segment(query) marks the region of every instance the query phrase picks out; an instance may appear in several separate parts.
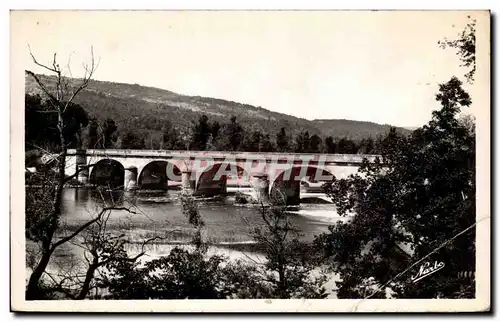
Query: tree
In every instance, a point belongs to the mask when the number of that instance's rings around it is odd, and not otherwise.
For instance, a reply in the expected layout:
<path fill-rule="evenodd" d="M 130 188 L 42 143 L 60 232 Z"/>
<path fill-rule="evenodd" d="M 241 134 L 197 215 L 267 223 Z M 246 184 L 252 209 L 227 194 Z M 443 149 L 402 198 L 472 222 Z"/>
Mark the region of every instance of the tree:
<path fill-rule="evenodd" d="M 215 141 L 216 141 L 219 135 L 219 131 L 221 127 L 219 123 L 220 122 L 214 121 L 213 122 L 211 126 L 211 132 L 212 140 Z"/>
<path fill-rule="evenodd" d="M 320 272 L 315 278 L 313 272 L 316 261 L 310 246 L 300 240 L 299 230 L 289 221 L 289 215 L 286 211 L 283 201 L 278 194 L 272 198 L 270 205 L 261 204 L 260 213 L 264 224 L 253 229 L 253 236 L 257 243 L 261 246 L 266 259 L 263 271 L 257 271 L 265 285 L 257 288 L 262 290 L 267 289 L 267 297 L 287 299 L 294 298 L 324 298 L 328 295 L 323 286 L 326 280 L 326 276 Z M 255 283 L 255 278 L 248 278 Z"/>
<path fill-rule="evenodd" d="M 141 267 L 136 261 L 112 261 L 105 267 L 110 271 L 101 282 L 101 287 L 109 289 L 110 294 L 109 298 L 116 299 L 220 299 L 228 297 L 232 288 L 227 283 L 224 268 L 222 264 L 226 258 L 216 255 L 207 257 L 208 245 L 203 241 L 201 231 L 204 226 L 204 222 L 199 212 L 198 206 L 191 193 L 184 190 L 181 194 L 182 212 L 195 230 L 192 241 L 195 250 L 189 250 L 176 247 L 166 256 L 151 260 Z"/>
<path fill-rule="evenodd" d="M 218 132 L 217 138 L 214 145 L 217 150 L 233 151 L 237 151 L 241 149 L 245 149 L 245 147 L 250 145 L 249 140 L 251 139 L 247 137 L 246 138 L 243 127 L 238 123 L 235 116 L 232 116 L 229 123 L 223 125 Z"/>
<path fill-rule="evenodd" d="M 26 238 L 37 243 L 43 243 L 49 238 L 48 234 L 54 229 L 51 215 L 53 204 L 47 201 L 54 199 L 55 187 L 54 182 L 56 178 L 54 173 L 50 171 L 37 171 L 33 173 L 27 172 L 26 175 L 26 185 L 27 189 L 26 198 L 26 207 L 25 211 L 26 215 L 25 222 L 25 234 Z"/>
<path fill-rule="evenodd" d="M 139 266 L 137 262 L 131 263 L 127 261 L 113 262 L 107 266 L 111 273 L 101 283 L 101 287 L 108 289 L 110 294 L 105 298 L 118 299 L 222 299 L 227 298 L 226 287 L 223 283 L 223 268 L 221 264 L 224 258 L 217 255 L 212 256 L 207 259 L 199 252 L 186 250 L 176 246 L 168 255 L 147 262 L 144 267 Z"/>
<path fill-rule="evenodd" d="M 144 148 L 146 148 L 152 150 L 157 150 L 162 148 L 163 142 L 163 137 L 162 133 L 152 132 L 145 134 L 142 132 L 144 144 Z M 144 136 L 146 136 L 146 139 L 144 139 Z"/>
<path fill-rule="evenodd" d="M 161 130 L 162 134 L 162 138 L 160 146 L 160 149 L 171 150 L 184 150 L 185 148 L 184 143 L 183 145 L 182 140 L 179 139 L 179 134 L 170 121 L 166 120 L 163 125 Z"/>
<path fill-rule="evenodd" d="M 326 151 L 327 153 L 331 153 L 332 154 L 337 153 L 337 147 L 335 142 L 333 138 L 334 137 L 329 136 L 325 139 L 325 143 Z"/>
<path fill-rule="evenodd" d="M 433 112 L 432 120 L 426 125 L 416 130 L 408 137 L 399 136 L 392 128 L 384 140 L 384 146 L 381 159 L 374 163 L 365 162 L 357 175 L 333 182 L 328 191 L 340 214 L 354 213 L 352 220 L 330 228 L 330 232 L 317 238 L 316 243 L 339 271 L 342 278 L 338 293 L 338 297 L 385 297 L 385 287 L 390 287 L 397 298 L 452 298 L 473 297 L 475 288 L 473 282 L 459 278 L 457 272 L 475 270 L 475 233 L 473 229 L 475 221 L 475 134 L 456 118 L 462 107 L 468 107 L 471 103 L 470 97 L 462 88 L 459 80 L 454 76 L 449 82 L 440 85 L 436 98 L 441 103 L 442 109 Z M 408 276 L 416 270 L 405 271 L 410 265 L 424 259 L 430 261 L 444 261 L 447 267 L 426 278 L 426 282 L 417 284 L 411 282 Z"/>
<path fill-rule="evenodd" d="M 468 68 L 468 72 L 465 75 L 465 77 L 469 83 L 473 83 L 476 69 L 476 58 L 475 54 L 476 40 L 475 33 L 476 19 L 472 19 L 469 15 L 468 17 L 469 21 L 461 32 L 458 36 L 458 39 L 450 40 L 446 38 L 442 41 L 438 41 L 439 46 L 444 49 L 448 47 L 454 48 L 456 50 L 463 67 Z"/>
<path fill-rule="evenodd" d="M 260 150 L 262 152 L 271 152 L 275 151 L 275 148 L 272 143 L 270 139 L 270 135 L 268 134 L 264 134 L 261 139 Z"/>
<path fill-rule="evenodd" d="M 303 152 L 310 152 L 310 136 L 308 131 L 304 132 L 302 138 Z"/>
<path fill-rule="evenodd" d="M 121 144 L 120 148 L 123 149 L 144 149 L 145 147 L 145 143 L 144 138 L 143 138 L 132 131 L 127 131 L 121 138 Z"/>
<path fill-rule="evenodd" d="M 307 131 L 305 132 L 300 132 L 296 137 L 295 148 L 295 152 L 300 153 L 305 153 L 310 152 L 310 139 L 309 132 Z"/>
<path fill-rule="evenodd" d="M 40 280 L 46 269 L 52 255 L 56 248 L 70 240 L 80 232 L 93 223 L 92 220 L 82 225 L 73 234 L 54 240 L 55 234 L 59 226 L 59 220 L 61 213 L 62 190 L 65 183 L 74 178 L 74 176 L 65 177 L 67 147 L 68 143 L 69 128 L 78 129 L 81 127 L 72 120 L 68 121 L 65 115 L 71 107 L 75 98 L 83 89 L 87 87 L 95 69 L 94 59 L 92 51 L 92 61 L 91 65 L 85 65 L 85 75 L 79 84 L 75 85 L 69 83 L 68 79 L 63 76 L 61 67 L 56 60 L 56 55 L 54 54 L 52 65 L 48 66 L 38 62 L 33 54 L 30 52 L 34 63 L 48 71 L 56 75 L 56 80 L 55 89 L 51 90 L 37 75 L 30 71 L 27 71 L 28 75 L 34 78 L 42 91 L 48 98 L 48 102 L 51 107 L 50 112 L 57 116 L 56 127 L 59 139 L 58 143 L 57 168 L 57 174 L 50 184 L 44 199 L 50 206 L 44 207 L 38 216 L 42 223 L 40 231 L 38 229 L 36 239 L 41 245 L 41 253 L 40 258 L 35 265 L 28 282 L 26 293 L 26 299 L 31 300 L 43 298 L 43 291 L 40 284 Z M 31 216 L 27 212 L 26 217 Z"/>
<path fill-rule="evenodd" d="M 25 98 L 25 136 L 26 150 L 30 150 L 37 146 L 45 147 L 50 151 L 56 151 L 58 146 L 59 136 L 55 125 L 53 119 L 56 119 L 54 113 L 47 113 L 48 106 L 42 102 L 42 99 L 40 95 L 33 96 L 26 93 Z"/>
<path fill-rule="evenodd" d="M 281 152 L 287 152 L 288 150 L 288 146 L 289 144 L 287 135 L 284 127 L 281 127 L 280 131 L 276 134 L 276 146 L 278 151 Z"/>
<path fill-rule="evenodd" d="M 230 148 L 233 151 L 237 151 L 239 148 L 243 140 L 243 130 L 242 126 L 238 123 L 235 116 L 232 116 L 230 120 L 230 124 L 228 124 L 226 129 L 225 134 L 229 138 Z"/>
<path fill-rule="evenodd" d="M 198 122 L 192 124 L 192 134 L 190 146 L 190 149 L 201 151 L 204 151 L 206 148 L 207 141 L 211 134 L 211 128 L 207 116 L 203 114 L 203 115 L 199 117 Z"/>
<path fill-rule="evenodd" d="M 260 152 L 261 150 L 261 144 L 262 134 L 261 132 L 257 130 L 258 131 L 253 131 L 249 139 L 248 146 L 244 146 L 244 150 L 250 152 Z"/>
<path fill-rule="evenodd" d="M 118 138 L 118 134 L 117 132 L 118 128 L 115 123 L 112 119 L 108 118 L 103 122 L 102 129 L 102 133 L 103 141 L 102 148 L 107 149 L 112 148 L 116 142 Z"/>
<path fill-rule="evenodd" d="M 88 135 L 87 148 L 92 149 L 99 148 L 98 144 L 100 140 L 99 139 L 99 127 L 98 123 L 96 119 L 92 119 L 89 124 L 88 129 Z"/>
<path fill-rule="evenodd" d="M 375 150 L 375 144 L 372 138 L 371 137 L 367 137 L 369 138 L 363 139 L 359 142 L 359 148 L 358 153 L 363 154 L 373 154 Z"/>
<path fill-rule="evenodd" d="M 375 146 L 374 141 L 371 137 L 367 137 L 369 138 L 365 141 L 366 143 L 364 147 L 364 153 L 367 154 L 373 154 L 375 149 Z"/>
<path fill-rule="evenodd" d="M 356 154 L 357 152 L 357 147 L 354 141 L 344 137 L 339 140 L 337 144 L 337 153 L 346 154 Z"/>
<path fill-rule="evenodd" d="M 47 111 L 56 117 L 55 127 L 58 139 L 54 150 L 58 151 L 51 165 L 55 167 L 55 172 L 49 167 L 39 167 L 40 170 L 32 175 L 27 174 L 26 197 L 26 237 L 36 243 L 39 248 L 37 254 L 30 259 L 32 271 L 27 284 L 26 293 L 26 300 L 37 300 L 50 298 L 51 295 L 62 290 L 63 280 L 56 281 L 47 269 L 53 254 L 59 247 L 75 240 L 89 229 L 99 224 L 110 211 L 121 210 L 136 213 L 127 207 L 114 205 L 102 207 L 86 221 L 81 222 L 67 232 L 63 230 L 60 223 L 62 199 L 62 191 L 65 185 L 75 179 L 81 171 L 87 170 L 95 164 L 89 164 L 77 169 L 73 175 L 66 176 L 65 171 L 67 166 L 66 161 L 67 149 L 73 142 L 77 142 L 76 147 L 80 146 L 81 140 L 78 135 L 82 127 L 82 122 L 86 117 L 85 111 L 71 102 L 87 88 L 96 67 L 92 50 L 92 64 L 84 65 L 85 71 L 84 77 L 77 82 L 63 75 L 63 70 L 57 62 L 55 54 L 51 66 L 40 64 L 32 53 L 33 63 L 56 75 L 54 84 L 47 84 L 37 75 L 30 71 L 26 72 L 33 78 L 47 99 Z M 88 288 L 88 279 L 84 280 L 81 296 L 85 295 Z M 100 246 L 106 245 L 105 241 L 99 241 Z M 48 151 L 44 150 L 39 152 L 45 155 Z"/>
<path fill-rule="evenodd" d="M 26 149 L 29 150 L 35 148 L 44 147 L 49 151 L 58 152 L 60 149 L 58 126 L 58 116 L 49 100 L 43 100 L 40 95 L 31 96 L 33 95 L 25 94 L 25 135 Z M 87 126 L 88 122 L 88 115 L 82 107 L 72 102 L 68 102 L 62 114 L 63 120 L 66 125 L 63 131 L 63 135 L 68 148 L 80 148 L 82 144 L 81 134 L 81 130 Z"/>
<path fill-rule="evenodd" d="M 322 141 L 319 135 L 318 134 L 314 134 L 310 139 L 310 148 L 309 152 L 315 153 L 319 153 L 321 149 L 321 145 Z"/>
<path fill-rule="evenodd" d="M 83 274 L 75 273 L 72 268 L 65 272 L 63 271 L 52 273 L 46 272 L 53 283 L 50 287 L 52 291 L 64 294 L 67 298 L 75 300 L 82 300 L 88 297 L 93 289 L 98 290 L 102 285 L 101 278 L 95 278 L 99 269 L 108 265 L 119 265 L 123 263 L 134 265 L 139 258 L 145 255 L 145 247 L 162 237 L 156 236 L 146 239 L 140 244 L 141 251 L 136 255 L 132 257 L 128 255 L 125 247 L 129 242 L 125 234 L 121 233 L 120 230 L 108 229 L 109 221 L 113 208 L 117 208 L 119 200 L 115 200 L 111 197 L 111 203 L 105 206 L 109 209 L 102 210 L 95 223 L 80 233 L 80 238 L 73 238 L 69 242 L 80 248 L 83 252 Z M 102 200 L 105 204 L 108 203 L 101 193 Z M 105 270 L 98 275 L 106 274 Z M 140 215 L 139 213 L 131 212 L 136 215 Z"/>

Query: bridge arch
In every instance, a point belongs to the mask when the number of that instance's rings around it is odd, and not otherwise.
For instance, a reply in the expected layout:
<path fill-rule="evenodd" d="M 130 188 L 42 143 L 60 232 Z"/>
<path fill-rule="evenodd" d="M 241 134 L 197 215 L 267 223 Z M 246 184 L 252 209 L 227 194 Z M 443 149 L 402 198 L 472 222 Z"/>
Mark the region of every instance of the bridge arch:
<path fill-rule="evenodd" d="M 280 198 L 280 199 L 284 198 L 287 205 L 296 205 L 300 203 L 300 196 L 301 184 L 304 183 L 303 179 L 306 179 L 307 188 L 311 188 L 318 192 L 322 192 L 322 184 L 334 178 L 336 176 L 330 170 L 323 166 L 315 165 L 311 165 L 294 165 L 288 169 L 284 170 L 272 179 L 269 186 L 269 192 L 272 199 Z"/>
<path fill-rule="evenodd" d="M 137 181 L 139 189 L 167 190 L 168 190 L 168 181 L 181 181 L 181 170 L 175 163 L 164 160 L 153 160 L 144 165 L 138 175 Z"/>
<path fill-rule="evenodd" d="M 227 183 L 228 179 L 237 183 L 239 187 L 242 186 L 245 188 L 253 189 L 249 173 L 235 161 L 216 161 L 214 164 L 208 165 L 196 172 L 195 189 L 195 193 L 207 196 L 211 196 L 219 194 L 227 194 Z"/>
<path fill-rule="evenodd" d="M 120 162 L 113 159 L 102 159 L 95 164 L 92 168 L 89 179 L 90 184 L 94 186 L 108 186 L 114 189 L 124 187 L 125 174 L 125 170 L 124 166 Z"/>

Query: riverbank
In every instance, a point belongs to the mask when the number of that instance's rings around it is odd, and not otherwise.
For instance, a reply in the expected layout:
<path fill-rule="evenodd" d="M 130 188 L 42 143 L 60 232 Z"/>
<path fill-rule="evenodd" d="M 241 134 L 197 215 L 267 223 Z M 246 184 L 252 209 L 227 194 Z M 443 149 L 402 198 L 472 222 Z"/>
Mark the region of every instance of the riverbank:
<path fill-rule="evenodd" d="M 206 254 L 207 258 L 216 255 L 221 256 L 225 259 L 222 265 L 239 262 L 249 266 L 257 267 L 261 265 L 265 265 L 266 259 L 264 255 L 259 251 L 259 246 L 254 243 L 238 243 L 227 245 L 222 244 L 214 245 L 210 245 Z M 68 243 L 57 250 L 47 269 L 54 278 L 65 276 L 65 273 L 72 272 L 69 274 L 84 274 L 87 268 L 82 260 L 83 256 L 82 248 Z M 193 250 L 194 246 L 188 243 L 174 242 L 170 243 L 149 245 L 145 250 L 146 254 L 139 259 L 140 265 L 144 265 L 151 260 L 160 258 L 164 256 L 168 256 L 173 249 L 177 247 Z M 327 299 L 337 299 L 336 287 L 335 283 L 341 280 L 339 275 L 334 272 L 328 272 L 326 281 L 323 285 L 328 294 Z M 126 250 L 130 257 L 135 256 L 144 250 L 138 244 L 134 245 L 127 244 Z M 30 267 L 34 262 L 34 258 L 27 258 L 28 264 L 25 272 L 27 281 L 32 271 Z M 27 244 L 27 253 L 36 254 L 37 245 L 29 241 Z M 313 277 L 322 271 L 322 267 L 317 267 L 312 271 Z M 105 294 L 105 290 L 100 289 L 99 294 Z M 59 294 L 63 297 L 59 299 L 65 299 L 63 294 Z M 102 274 L 102 269 L 98 269 Z"/>
<path fill-rule="evenodd" d="M 161 242 L 147 246 L 145 260 L 167 256 L 174 247 L 190 247 L 195 230 L 182 212 L 179 199 L 180 189 L 166 191 L 141 191 L 126 193 L 127 197 L 124 202 L 127 207 L 131 206 L 135 213 L 115 209 L 108 219 L 106 231 L 112 235 L 123 235 L 127 242 L 126 251 L 132 256 L 141 252 L 142 241 L 155 236 L 165 237 Z M 218 254 L 226 257 L 228 261 L 241 260 L 251 263 L 264 263 L 265 259 L 262 250 L 262 246 L 255 243 L 252 234 L 254 229 L 264 224 L 260 211 L 260 204 L 234 205 L 235 192 L 231 191 L 229 195 L 221 198 L 206 198 L 197 202 L 200 213 L 205 223 L 202 233 L 202 237 L 209 247 L 208 255 Z M 300 240 L 311 246 L 315 236 L 328 231 L 328 225 L 334 225 L 338 220 L 348 220 L 339 216 L 332 205 L 322 204 L 300 204 L 302 205 L 287 208 L 288 217 L 293 226 L 301 233 Z M 97 213 L 102 206 L 101 196 L 95 189 L 79 188 L 64 188 L 60 234 L 64 235 L 76 229 Z M 80 247 L 67 243 L 55 252 L 49 270 L 53 272 L 62 269 L 72 269 L 75 264 L 82 265 L 84 256 Z M 172 202 L 146 202 L 136 201 L 142 197 L 154 199 L 174 200 Z M 36 248 L 30 252 L 36 254 Z M 117 195 L 123 194 L 118 191 Z"/>

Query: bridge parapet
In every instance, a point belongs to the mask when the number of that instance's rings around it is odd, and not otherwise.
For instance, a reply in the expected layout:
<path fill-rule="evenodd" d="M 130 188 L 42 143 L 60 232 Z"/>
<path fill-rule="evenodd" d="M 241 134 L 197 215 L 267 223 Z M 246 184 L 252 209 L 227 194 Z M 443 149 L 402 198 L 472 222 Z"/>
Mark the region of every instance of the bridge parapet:
<path fill-rule="evenodd" d="M 300 202 L 300 182 L 304 179 L 320 182 L 325 182 L 335 178 L 343 178 L 357 172 L 363 161 L 374 162 L 379 155 L 351 154 L 285 153 L 275 152 L 206 151 L 137 150 L 113 149 L 94 149 L 84 150 L 68 149 L 66 175 L 71 175 L 80 169 L 87 167 L 89 171 L 82 171 L 78 180 L 92 184 L 98 184 L 98 175 L 101 181 L 111 180 L 126 189 L 134 189 L 153 184 L 168 190 L 168 181 L 182 182 L 182 186 L 195 192 L 218 194 L 226 193 L 227 180 L 236 178 L 247 180 L 254 189 L 257 195 L 264 199 L 267 194 L 278 191 L 286 195 L 288 202 Z"/>
<path fill-rule="evenodd" d="M 313 163 L 318 162 L 342 164 L 361 164 L 364 158 L 373 163 L 379 155 L 357 154 L 330 154 L 308 153 L 293 153 L 271 152 L 251 152 L 229 151 L 206 151 L 150 150 L 107 149 L 90 149 L 85 151 L 87 156 L 103 157 L 138 158 L 165 159 L 190 160 L 200 159 L 223 160 L 248 160 L 274 162 L 279 162 L 283 160 L 308 161 Z M 68 149 L 68 156 L 72 156 L 77 154 L 77 149 Z"/>

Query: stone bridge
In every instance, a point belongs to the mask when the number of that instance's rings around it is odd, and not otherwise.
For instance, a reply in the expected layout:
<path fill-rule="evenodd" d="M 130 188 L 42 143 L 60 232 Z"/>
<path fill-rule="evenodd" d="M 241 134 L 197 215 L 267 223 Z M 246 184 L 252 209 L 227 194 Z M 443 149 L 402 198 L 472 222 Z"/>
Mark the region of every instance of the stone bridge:
<path fill-rule="evenodd" d="M 356 173 L 364 158 L 369 162 L 375 161 L 376 155 L 272 153 L 230 152 L 204 151 L 135 150 L 102 149 L 86 150 L 69 149 L 67 154 L 66 165 L 66 175 L 74 175 L 78 170 L 78 181 L 96 186 L 112 184 L 114 188 L 122 188 L 126 190 L 141 189 L 168 189 L 169 181 L 181 182 L 183 188 L 190 189 L 197 195 L 211 196 L 226 193 L 228 180 L 246 184 L 254 189 L 258 198 L 267 198 L 272 192 L 277 191 L 286 196 L 288 205 L 300 202 L 300 182 L 304 179 L 318 183 L 329 181 L 334 177 L 338 179 Z"/>

